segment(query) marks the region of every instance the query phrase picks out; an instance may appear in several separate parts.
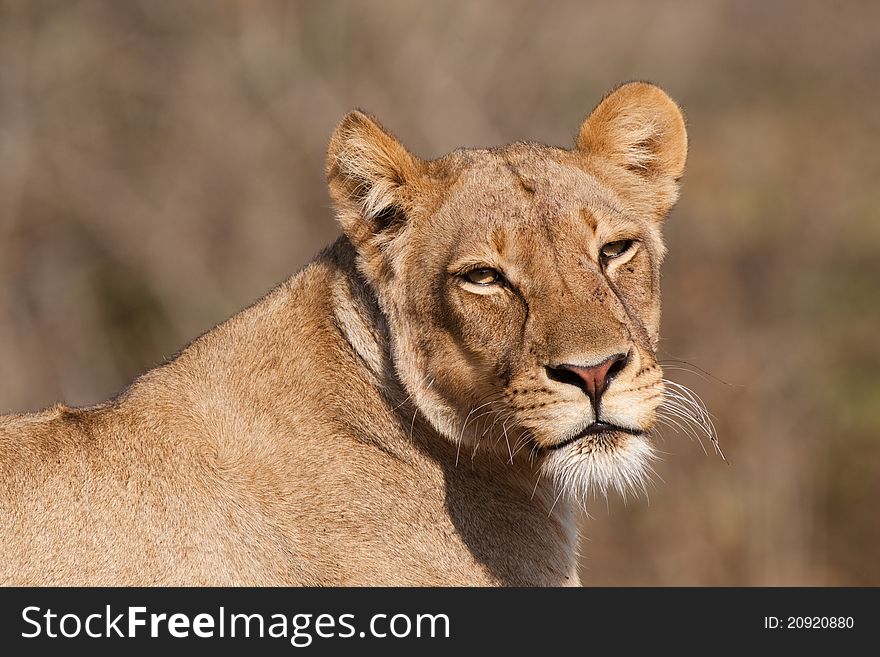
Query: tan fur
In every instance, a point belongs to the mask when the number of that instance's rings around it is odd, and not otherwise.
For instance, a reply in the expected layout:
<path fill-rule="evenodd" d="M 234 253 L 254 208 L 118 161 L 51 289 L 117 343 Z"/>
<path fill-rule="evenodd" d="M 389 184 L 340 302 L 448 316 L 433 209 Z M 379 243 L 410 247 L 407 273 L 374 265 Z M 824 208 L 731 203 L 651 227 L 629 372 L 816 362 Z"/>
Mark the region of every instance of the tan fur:
<path fill-rule="evenodd" d="M 654 355 L 659 329 L 659 267 L 664 254 L 660 222 L 674 202 L 688 147 L 681 112 L 663 91 L 643 82 L 618 87 L 584 122 L 573 150 L 523 143 L 492 150 L 459 150 L 433 162 L 417 159 L 365 114 L 353 112 L 340 124 L 329 146 L 327 181 L 345 234 L 315 261 L 260 301 L 194 341 L 172 361 L 142 376 L 114 400 L 91 408 L 54 407 L 41 413 L 0 417 L 0 582 L 7 584 L 388 584 L 576 584 L 576 512 L 579 500 L 592 488 L 637 486 L 651 452 L 646 436 L 621 433 L 586 436 L 559 449 L 552 448 L 593 421 L 595 411 L 580 388 L 548 378 L 546 367 L 566 363 L 590 365 L 618 352 L 632 355 L 602 399 L 602 417 L 638 430 L 650 430 L 663 385 Z M 503 271 L 509 286 L 475 287 L 459 274 L 475 264 Z M 603 244 L 627 238 L 639 240 L 631 253 L 601 267 L 598 253 Z"/>

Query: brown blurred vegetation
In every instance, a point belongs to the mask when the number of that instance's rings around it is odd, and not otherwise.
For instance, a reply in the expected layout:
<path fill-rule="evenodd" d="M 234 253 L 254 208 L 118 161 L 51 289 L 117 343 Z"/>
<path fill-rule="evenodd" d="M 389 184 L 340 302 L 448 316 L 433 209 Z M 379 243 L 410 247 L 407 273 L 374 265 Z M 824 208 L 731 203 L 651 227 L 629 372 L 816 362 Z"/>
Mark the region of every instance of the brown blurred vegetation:
<path fill-rule="evenodd" d="M 729 467 L 682 436 L 667 435 L 651 499 L 596 500 L 584 528 L 582 574 L 586 584 L 731 585 L 880 584 L 880 338 L 880 157 L 880 3 L 870 2 L 256 2 L 86 2 L 0 2 L 0 411 L 35 409 L 59 399 L 78 405 L 100 401 L 298 269 L 336 233 L 323 178 L 325 145 L 335 123 L 355 105 L 373 112 L 417 153 L 430 158 L 458 146 L 494 145 L 522 138 L 567 146 L 582 118 L 607 89 L 624 79 L 650 79 L 665 87 L 687 110 L 692 147 L 682 200 L 667 223 L 663 359 L 684 359 L 712 376 L 693 375 L 670 362 L 669 376 L 696 389 L 713 412 Z"/>

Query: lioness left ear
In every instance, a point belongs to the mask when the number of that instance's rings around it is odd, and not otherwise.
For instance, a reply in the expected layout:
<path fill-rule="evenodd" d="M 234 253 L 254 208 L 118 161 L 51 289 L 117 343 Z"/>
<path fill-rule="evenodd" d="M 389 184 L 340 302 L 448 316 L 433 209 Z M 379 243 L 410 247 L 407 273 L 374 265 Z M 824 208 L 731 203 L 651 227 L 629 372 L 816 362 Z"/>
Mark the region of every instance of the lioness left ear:
<path fill-rule="evenodd" d="M 684 171 L 688 147 L 684 117 L 678 105 L 659 87 L 644 81 L 622 84 L 606 96 L 581 126 L 577 140 L 577 149 L 590 158 L 600 158 L 632 175 L 612 175 L 622 193 L 638 206 L 638 210 L 652 213 L 659 217 L 664 216 L 678 198 L 678 181 Z"/>
<path fill-rule="evenodd" d="M 357 246 L 365 243 L 370 237 L 394 228 L 404 221 L 408 207 L 406 187 L 419 178 L 424 165 L 373 119 L 360 111 L 352 111 L 340 123 L 332 136 L 328 150 L 327 176 L 330 193 L 344 232 Z"/>

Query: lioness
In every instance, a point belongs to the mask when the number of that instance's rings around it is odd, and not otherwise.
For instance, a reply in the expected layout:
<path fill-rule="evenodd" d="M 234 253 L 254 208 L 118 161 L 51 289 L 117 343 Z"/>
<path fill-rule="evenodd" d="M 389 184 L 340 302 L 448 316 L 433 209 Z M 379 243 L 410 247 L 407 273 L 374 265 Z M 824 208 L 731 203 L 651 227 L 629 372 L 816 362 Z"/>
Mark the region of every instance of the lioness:
<path fill-rule="evenodd" d="M 680 108 L 658 87 L 641 82 L 622 85 L 605 97 L 581 126 L 574 149 L 525 143 L 490 149 L 462 149 L 430 162 L 415 157 L 368 115 L 355 111 L 343 118 L 330 142 L 326 177 L 344 235 L 301 271 L 255 304 L 193 341 L 175 359 L 148 372 L 113 400 L 90 408 L 53 407 L 43 412 L 0 417 L 0 582 L 6 584 L 177 585 L 576 585 L 576 511 L 590 490 L 639 486 L 653 452 L 647 433 L 654 427 L 664 386 L 656 356 L 660 315 L 661 223 L 677 197 L 688 148 Z"/>

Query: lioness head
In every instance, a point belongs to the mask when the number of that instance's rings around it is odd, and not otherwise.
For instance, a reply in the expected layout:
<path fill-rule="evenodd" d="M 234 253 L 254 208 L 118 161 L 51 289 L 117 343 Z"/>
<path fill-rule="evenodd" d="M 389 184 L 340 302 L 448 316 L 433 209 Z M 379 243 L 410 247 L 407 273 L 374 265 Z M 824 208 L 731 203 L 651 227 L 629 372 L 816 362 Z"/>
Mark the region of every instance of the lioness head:
<path fill-rule="evenodd" d="M 687 152 L 687 137 L 681 110 L 660 88 L 646 83 L 628 83 L 606 96 L 580 127 L 575 146 L 571 150 L 524 142 L 493 149 L 461 149 L 433 161 L 419 160 L 367 115 L 352 111 L 337 128 L 329 146 L 328 177 L 330 190 L 343 230 L 358 252 L 358 266 L 374 291 L 388 322 L 393 363 L 401 380 L 421 412 L 442 435 L 462 447 L 498 449 L 512 461 L 518 453 L 531 455 L 543 470 L 580 496 L 593 488 L 628 488 L 641 480 L 653 452 L 646 434 L 653 428 L 662 394 L 661 370 L 655 357 L 660 319 L 660 268 L 664 253 L 660 225 L 676 199 Z"/>

